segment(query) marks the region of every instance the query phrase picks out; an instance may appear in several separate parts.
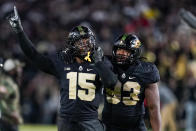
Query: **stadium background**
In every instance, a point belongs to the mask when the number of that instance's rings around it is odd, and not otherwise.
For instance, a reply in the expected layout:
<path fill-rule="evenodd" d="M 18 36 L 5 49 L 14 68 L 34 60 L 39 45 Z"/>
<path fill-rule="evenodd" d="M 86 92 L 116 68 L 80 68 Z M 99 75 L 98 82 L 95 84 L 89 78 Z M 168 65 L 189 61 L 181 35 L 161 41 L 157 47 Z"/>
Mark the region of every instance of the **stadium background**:
<path fill-rule="evenodd" d="M 123 33 L 134 33 L 138 35 L 145 48 L 144 55 L 150 61 L 155 62 L 155 63 L 159 69 L 161 77 L 161 82 L 171 89 L 177 99 L 178 103 L 177 111 L 175 113 L 177 125 L 182 129 L 185 127 L 186 117 L 185 108 L 185 103 L 190 100 L 196 102 L 195 98 L 190 98 L 188 93 L 193 90 L 188 87 L 190 83 L 196 83 L 196 69 L 194 69 L 196 62 L 196 33 L 183 23 L 179 16 L 179 10 L 183 8 L 187 9 L 196 15 L 196 1 L 192 0 L 54 0 L 0 0 L 0 56 L 4 58 L 15 58 L 25 63 L 22 78 L 21 77 L 22 82 L 20 86 L 21 101 L 21 106 L 23 118 L 26 126 L 22 125 L 21 129 L 30 131 L 28 127 L 33 129 L 37 126 L 26 125 L 27 124 L 56 124 L 56 119 L 57 111 L 59 107 L 59 94 L 57 81 L 53 77 L 43 73 L 36 69 L 24 56 L 19 47 L 15 36 L 8 24 L 5 18 L 13 8 L 14 3 L 16 5 L 25 31 L 33 42 L 40 53 L 41 52 L 45 54 L 53 52 L 63 47 L 68 32 L 75 26 L 79 24 L 88 25 L 96 33 L 97 41 L 104 49 L 105 54 L 111 54 L 111 46 L 117 36 Z M 193 81 L 189 82 L 192 77 L 193 77 Z"/>

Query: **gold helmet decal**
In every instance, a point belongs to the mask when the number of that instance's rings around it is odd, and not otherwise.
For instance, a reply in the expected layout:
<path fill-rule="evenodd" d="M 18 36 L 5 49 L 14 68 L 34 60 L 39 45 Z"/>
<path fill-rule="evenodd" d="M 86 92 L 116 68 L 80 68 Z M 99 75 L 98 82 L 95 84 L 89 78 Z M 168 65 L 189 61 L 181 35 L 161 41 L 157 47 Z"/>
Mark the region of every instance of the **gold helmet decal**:
<path fill-rule="evenodd" d="M 141 44 L 141 42 L 137 39 L 133 40 L 129 43 L 134 43 L 130 46 L 133 48 L 140 48 Z"/>
<path fill-rule="evenodd" d="M 141 42 L 137 39 L 135 43 L 135 48 L 139 48 L 141 46 Z"/>

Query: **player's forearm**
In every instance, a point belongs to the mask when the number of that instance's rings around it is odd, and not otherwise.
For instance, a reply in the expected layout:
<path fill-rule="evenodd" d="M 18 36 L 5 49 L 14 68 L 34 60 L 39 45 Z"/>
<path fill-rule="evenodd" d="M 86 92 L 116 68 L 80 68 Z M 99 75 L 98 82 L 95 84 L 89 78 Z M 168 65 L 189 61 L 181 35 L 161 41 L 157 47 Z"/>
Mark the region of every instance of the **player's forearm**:
<path fill-rule="evenodd" d="M 24 53 L 28 58 L 33 59 L 38 53 L 35 48 L 31 41 L 30 41 L 28 37 L 24 31 L 21 32 L 17 34 L 17 35 L 19 42 L 21 48 Z"/>
<path fill-rule="evenodd" d="M 112 69 L 109 69 L 103 62 L 99 62 L 95 64 L 95 71 L 96 69 L 99 74 L 103 83 L 106 88 L 111 88 L 115 86 L 118 80 L 117 76 L 110 70 Z"/>
<path fill-rule="evenodd" d="M 34 65 L 35 65 L 41 70 L 47 73 L 54 75 L 56 75 L 55 69 L 53 65 L 53 64 L 49 58 L 43 55 L 38 52 L 37 51 L 34 46 L 32 42 L 30 41 L 28 37 L 24 31 L 21 31 L 21 32 L 17 34 L 17 35 L 19 42 L 21 48 L 25 55 L 31 60 Z"/>
<path fill-rule="evenodd" d="M 153 106 L 149 108 L 150 121 L 152 128 L 153 131 L 161 131 L 161 121 L 160 108 L 157 106 Z"/>
<path fill-rule="evenodd" d="M 145 90 L 145 96 L 148 108 L 149 109 L 150 121 L 153 131 L 161 131 L 161 122 L 160 107 L 160 99 L 159 94 L 158 87 L 157 83 L 153 83 L 148 85 L 147 86 Z"/>

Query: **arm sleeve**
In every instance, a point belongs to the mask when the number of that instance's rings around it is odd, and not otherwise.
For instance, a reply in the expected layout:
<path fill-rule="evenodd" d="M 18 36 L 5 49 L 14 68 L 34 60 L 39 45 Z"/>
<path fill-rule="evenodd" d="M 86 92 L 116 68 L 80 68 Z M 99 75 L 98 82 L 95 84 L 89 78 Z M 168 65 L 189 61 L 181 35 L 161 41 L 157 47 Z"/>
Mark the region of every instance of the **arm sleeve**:
<path fill-rule="evenodd" d="M 145 77 L 146 77 L 146 84 L 156 83 L 156 82 L 160 81 L 160 77 L 159 72 L 157 68 L 153 63 L 150 67 L 150 71 L 147 73 Z"/>
<path fill-rule="evenodd" d="M 94 69 L 95 67 L 95 69 L 98 73 L 99 74 L 104 85 L 104 87 L 108 88 L 112 88 L 117 84 L 118 80 L 117 76 L 112 72 L 110 68 L 106 66 L 103 62 L 97 62 L 95 65 Z"/>
<path fill-rule="evenodd" d="M 141 70 L 135 73 L 134 74 L 140 78 L 140 79 L 143 83 L 147 85 L 149 84 L 158 82 L 160 79 L 160 77 L 159 72 L 157 68 L 154 64 L 150 63 L 146 63 L 148 64 L 145 64 Z"/>
<path fill-rule="evenodd" d="M 25 33 L 26 32 L 21 32 L 17 34 L 18 40 L 19 38 L 19 43 L 21 48 L 24 53 L 33 63 L 35 65 L 41 70 L 44 72 L 48 73 L 52 75 L 56 75 L 56 71 L 53 63 L 51 59 L 50 58 L 43 55 L 37 52 L 37 51 L 33 45 L 33 44 L 29 39 Z"/>

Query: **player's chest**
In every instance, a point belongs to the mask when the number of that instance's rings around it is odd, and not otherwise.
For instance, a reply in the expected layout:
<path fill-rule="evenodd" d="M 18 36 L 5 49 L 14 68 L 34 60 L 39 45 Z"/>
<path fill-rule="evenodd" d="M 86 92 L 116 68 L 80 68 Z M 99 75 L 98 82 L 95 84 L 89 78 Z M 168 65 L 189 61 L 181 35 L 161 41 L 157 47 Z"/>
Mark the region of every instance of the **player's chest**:
<path fill-rule="evenodd" d="M 96 86 L 98 78 L 97 72 L 94 69 L 94 68 L 88 65 L 84 64 L 74 64 L 72 65 L 68 65 L 64 66 L 63 71 L 61 73 L 61 83 L 64 85 L 66 85 L 80 87 L 85 87 L 83 86 L 88 87 L 90 85 L 94 84 Z M 68 86 L 63 86 L 66 87 Z"/>
<path fill-rule="evenodd" d="M 61 87 L 66 94 L 68 94 L 68 98 L 74 100 L 78 100 L 88 101 L 92 101 L 95 99 L 96 95 L 95 95 L 99 89 L 100 88 L 96 88 L 101 84 L 99 84 L 99 80 L 95 71 L 92 67 L 85 65 L 72 65 L 70 66 L 65 66 L 61 76 Z"/>
<path fill-rule="evenodd" d="M 136 83 L 136 85 L 141 86 L 142 86 L 142 80 L 141 82 L 139 77 L 134 75 L 134 74 L 127 72 L 123 72 L 116 74 L 118 76 L 118 80 L 123 84 L 121 85 L 125 85 L 121 87 L 123 88 L 125 86 L 130 86 L 129 83 Z"/>
<path fill-rule="evenodd" d="M 123 72 L 118 74 L 118 79 L 121 83 L 121 86 L 115 86 L 113 90 L 107 89 L 106 90 L 106 98 L 108 103 L 115 104 L 121 103 L 121 104 L 129 106 L 134 105 L 136 105 L 139 100 L 140 102 L 141 96 L 145 95 L 144 94 L 144 87 L 142 83 L 138 77 L 131 74 L 129 73 Z"/>
<path fill-rule="evenodd" d="M 95 74 L 96 75 L 97 74 L 93 67 L 88 64 L 73 64 L 71 65 L 66 65 L 63 67 L 63 71 L 60 73 L 65 73 L 63 74 L 67 73 L 66 74 L 70 72 L 76 72 L 80 73 Z"/>
<path fill-rule="evenodd" d="M 121 83 L 121 87 L 120 91 L 121 89 L 121 94 L 122 96 L 126 96 L 130 94 L 130 93 L 134 93 L 138 92 L 143 93 L 144 89 L 144 87 L 142 83 L 138 77 L 128 73 L 123 73 L 119 75 L 118 78 L 122 84 Z"/>

